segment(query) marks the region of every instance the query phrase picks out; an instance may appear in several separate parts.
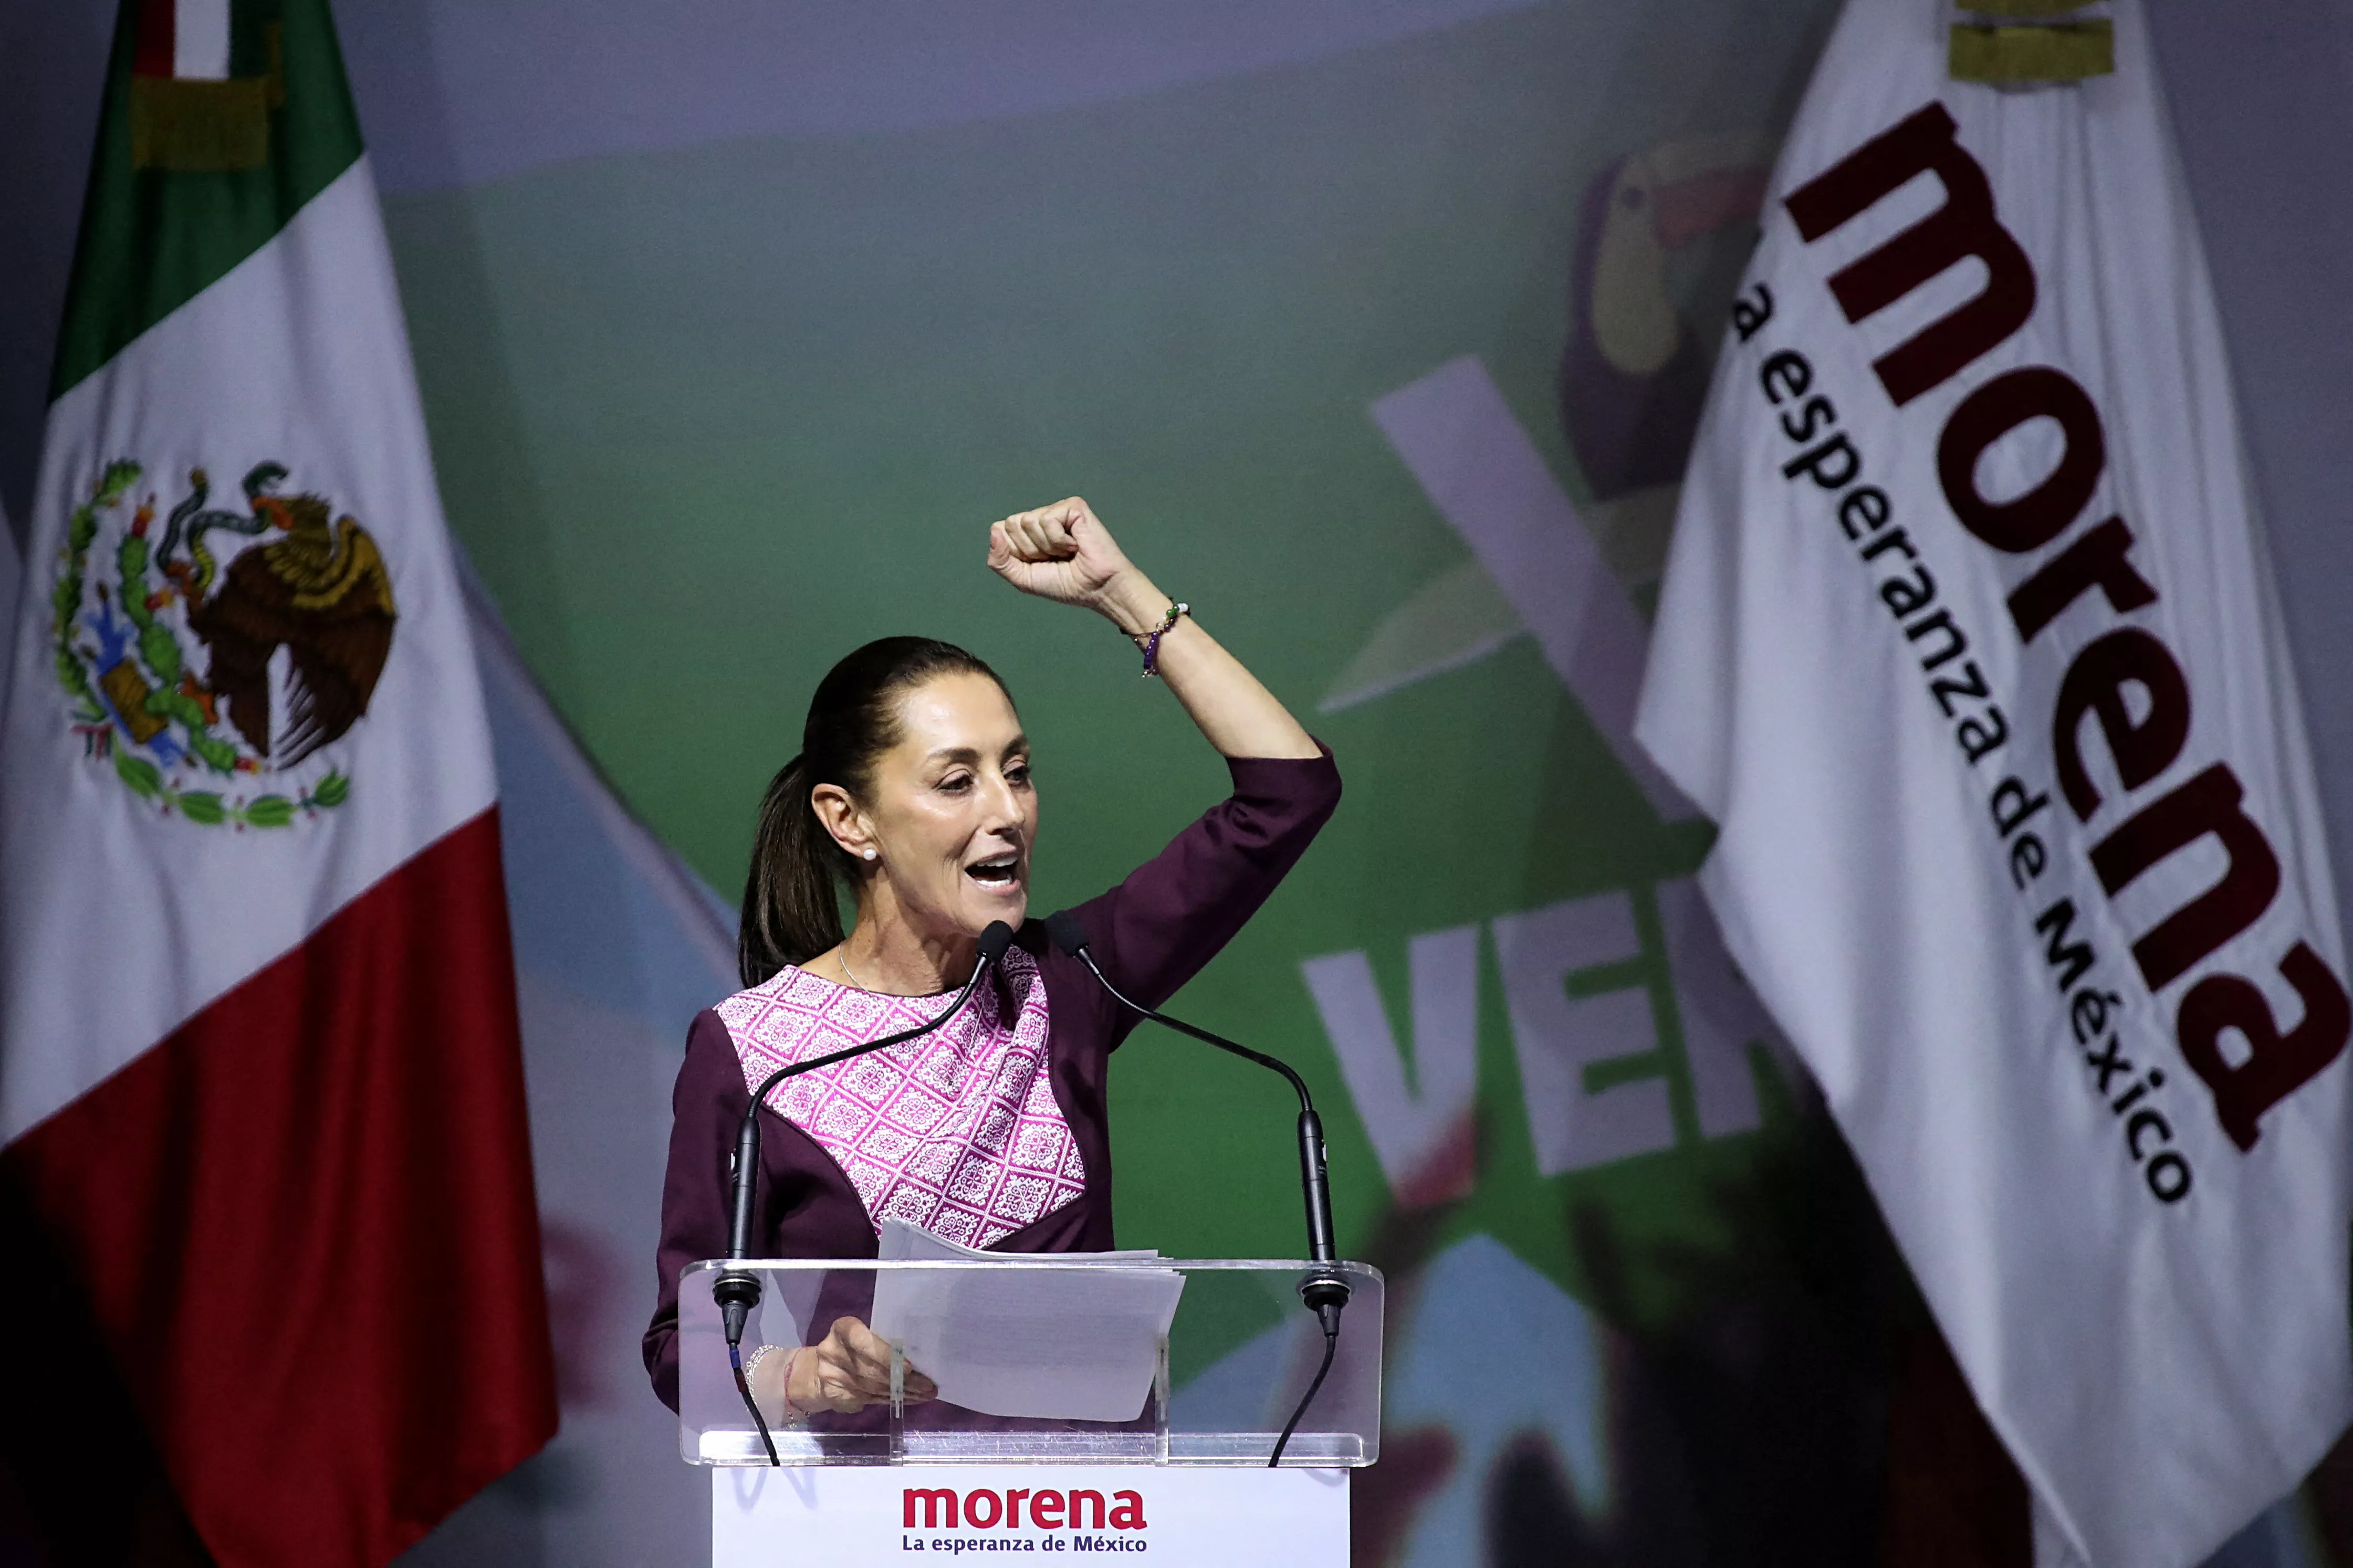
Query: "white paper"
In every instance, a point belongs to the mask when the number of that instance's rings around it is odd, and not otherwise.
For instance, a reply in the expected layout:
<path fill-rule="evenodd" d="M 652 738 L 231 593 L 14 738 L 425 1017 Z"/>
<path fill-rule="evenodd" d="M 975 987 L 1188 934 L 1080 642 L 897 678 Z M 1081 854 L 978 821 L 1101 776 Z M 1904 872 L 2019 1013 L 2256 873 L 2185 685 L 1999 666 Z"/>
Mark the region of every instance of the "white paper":
<path fill-rule="evenodd" d="M 1168 1331 L 1183 1289 L 1184 1277 L 1175 1269 L 1085 1265 L 1154 1261 L 1156 1251 L 1008 1256 L 954 1244 L 898 1220 L 888 1220 L 881 1239 L 881 1259 L 1048 1263 L 1055 1267 L 972 1270 L 881 1270 L 871 1323 L 877 1335 L 901 1345 L 909 1364 L 932 1378 L 944 1402 L 997 1416 L 1118 1422 L 1136 1419 L 1145 1412 L 1157 1367 L 1159 1344 Z"/>

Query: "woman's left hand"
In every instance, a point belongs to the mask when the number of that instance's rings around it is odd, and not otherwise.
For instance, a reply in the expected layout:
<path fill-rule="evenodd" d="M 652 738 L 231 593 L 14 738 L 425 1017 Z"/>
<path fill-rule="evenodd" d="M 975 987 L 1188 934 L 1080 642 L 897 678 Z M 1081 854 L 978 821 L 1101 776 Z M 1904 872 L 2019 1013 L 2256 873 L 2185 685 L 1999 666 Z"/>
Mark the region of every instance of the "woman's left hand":
<path fill-rule="evenodd" d="M 781 1403 L 786 1413 L 809 1414 L 821 1411 L 849 1413 L 889 1400 L 892 1348 L 858 1318 L 845 1315 L 837 1319 L 826 1338 L 815 1345 L 798 1347 L 773 1360 L 762 1357 L 752 1380 L 755 1400 Z M 902 1386 L 906 1403 L 921 1403 L 936 1396 L 937 1389 L 929 1378 L 910 1365 L 904 1371 Z"/>
<path fill-rule="evenodd" d="M 1166 605 L 1122 551 L 1083 499 L 1071 498 L 1054 505 L 1009 516 L 991 525 L 988 566 L 1017 588 L 1033 595 L 1093 609 L 1127 632 L 1149 631 Z"/>

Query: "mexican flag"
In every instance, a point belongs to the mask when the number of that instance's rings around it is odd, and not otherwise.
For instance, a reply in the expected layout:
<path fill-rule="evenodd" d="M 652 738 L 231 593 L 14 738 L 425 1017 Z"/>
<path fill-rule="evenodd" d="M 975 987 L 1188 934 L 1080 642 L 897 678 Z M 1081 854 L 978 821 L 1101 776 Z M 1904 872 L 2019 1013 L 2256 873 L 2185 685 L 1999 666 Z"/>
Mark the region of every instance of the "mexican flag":
<path fill-rule="evenodd" d="M 18 1366 L 0 1425 L 0 1522 L 14 1513 L 62 1560 L 324 1565 L 384 1563 L 553 1435 L 555 1417 L 491 752 L 463 604 L 437 493 L 375 194 L 324 0 L 124 0 L 57 364 L 0 723 L 0 1226 L 13 1278 L 0 1311 Z"/>

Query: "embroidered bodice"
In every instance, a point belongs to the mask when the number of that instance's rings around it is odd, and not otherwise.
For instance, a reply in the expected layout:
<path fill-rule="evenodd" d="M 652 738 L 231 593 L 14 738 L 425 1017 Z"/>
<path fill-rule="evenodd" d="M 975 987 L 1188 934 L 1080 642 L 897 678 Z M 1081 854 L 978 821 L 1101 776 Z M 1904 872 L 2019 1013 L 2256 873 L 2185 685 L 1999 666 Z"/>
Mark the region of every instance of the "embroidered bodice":
<path fill-rule="evenodd" d="M 1050 1012 L 1037 961 L 1017 947 L 1006 953 L 995 982 L 981 985 L 965 1012 L 932 1035 L 787 1080 L 771 1092 L 767 1105 L 823 1146 L 855 1187 L 878 1233 L 884 1217 L 898 1217 L 965 1246 L 983 1247 L 1025 1226 L 1082 1193 L 1085 1165 L 1046 1072 Z M 789 965 L 765 983 L 731 996 L 715 1008 L 735 1047 L 748 1092 L 778 1068 L 917 1026 L 946 1009 L 953 996 L 898 997 L 859 991 Z"/>

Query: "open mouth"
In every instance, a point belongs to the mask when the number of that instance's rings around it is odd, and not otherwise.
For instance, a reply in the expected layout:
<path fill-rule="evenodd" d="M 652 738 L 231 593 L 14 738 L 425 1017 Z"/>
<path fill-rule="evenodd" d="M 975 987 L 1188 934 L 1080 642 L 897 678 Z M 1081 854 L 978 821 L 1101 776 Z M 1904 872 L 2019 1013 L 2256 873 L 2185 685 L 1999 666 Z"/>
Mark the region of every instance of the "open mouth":
<path fill-rule="evenodd" d="M 968 864 L 965 868 L 965 874 L 984 886 L 999 889 L 1012 887 L 1018 879 L 1019 857 L 1017 851 L 1008 851 Z"/>

